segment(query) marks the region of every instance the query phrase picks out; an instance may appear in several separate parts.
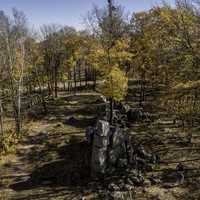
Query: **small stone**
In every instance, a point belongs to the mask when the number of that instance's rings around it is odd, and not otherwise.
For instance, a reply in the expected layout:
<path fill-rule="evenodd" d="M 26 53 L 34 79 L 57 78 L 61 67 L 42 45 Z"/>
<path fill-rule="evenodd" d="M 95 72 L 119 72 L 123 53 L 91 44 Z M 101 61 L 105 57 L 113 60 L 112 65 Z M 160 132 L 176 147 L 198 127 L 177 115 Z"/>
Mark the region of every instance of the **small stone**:
<path fill-rule="evenodd" d="M 125 184 L 125 188 L 127 191 L 131 191 L 134 190 L 135 187 L 133 185 Z"/>
<path fill-rule="evenodd" d="M 49 118 L 49 121 L 52 121 L 56 120 L 56 117 L 52 116 Z"/>
<path fill-rule="evenodd" d="M 143 176 L 139 174 L 140 175 L 134 176 L 132 176 L 130 177 L 133 183 L 133 185 L 138 186 L 142 186 L 144 182 L 144 180 Z"/>
<path fill-rule="evenodd" d="M 119 180 L 121 181 L 118 183 L 118 185 L 120 189 L 120 191 L 124 191 L 125 189 L 125 184 L 123 180 Z"/>
<path fill-rule="evenodd" d="M 132 169 L 130 172 L 131 175 L 133 176 L 137 176 L 138 173 L 136 169 Z"/>
<path fill-rule="evenodd" d="M 122 109 L 121 107 L 122 113 L 126 113 L 131 109 L 129 105 L 125 103 L 122 103 Z"/>
<path fill-rule="evenodd" d="M 116 191 L 118 192 L 113 192 L 111 195 L 114 200 L 119 200 L 123 199 L 123 197 L 125 193 L 124 192 Z"/>
<path fill-rule="evenodd" d="M 68 102 L 69 104 L 74 105 L 78 104 L 78 101 L 72 101 Z"/>
<path fill-rule="evenodd" d="M 133 181 L 129 178 L 127 178 L 126 183 L 130 185 L 133 185 Z"/>
<path fill-rule="evenodd" d="M 114 192 L 115 191 L 120 191 L 120 190 L 119 186 L 114 183 L 110 183 L 108 187 L 109 190 Z"/>

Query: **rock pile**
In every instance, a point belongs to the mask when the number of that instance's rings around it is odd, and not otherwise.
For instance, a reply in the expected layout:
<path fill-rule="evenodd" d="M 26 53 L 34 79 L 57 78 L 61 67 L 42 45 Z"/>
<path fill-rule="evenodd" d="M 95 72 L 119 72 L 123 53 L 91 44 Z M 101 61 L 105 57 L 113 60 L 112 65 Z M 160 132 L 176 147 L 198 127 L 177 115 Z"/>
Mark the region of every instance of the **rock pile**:
<path fill-rule="evenodd" d="M 142 145 L 136 145 L 132 144 L 131 138 L 122 128 L 115 126 L 111 126 L 107 121 L 99 120 L 95 127 L 88 127 L 86 131 L 86 136 L 88 143 L 92 145 L 91 171 L 92 177 L 97 177 L 108 174 L 114 172 L 119 169 L 126 169 L 130 168 L 136 170 L 138 174 L 134 176 L 134 182 L 138 182 L 138 186 L 139 185 L 141 178 L 139 174 L 141 172 L 148 171 L 152 171 L 153 167 L 159 160 L 158 156 L 150 154 L 146 151 Z"/>
<path fill-rule="evenodd" d="M 152 119 L 151 118 L 148 112 L 145 112 L 143 108 L 133 108 L 127 104 L 125 103 L 121 103 L 115 107 L 117 108 L 113 110 L 113 123 L 119 125 L 121 125 L 121 127 L 125 127 L 127 124 L 127 122 L 137 122 L 141 121 L 146 122 L 151 122 Z"/>

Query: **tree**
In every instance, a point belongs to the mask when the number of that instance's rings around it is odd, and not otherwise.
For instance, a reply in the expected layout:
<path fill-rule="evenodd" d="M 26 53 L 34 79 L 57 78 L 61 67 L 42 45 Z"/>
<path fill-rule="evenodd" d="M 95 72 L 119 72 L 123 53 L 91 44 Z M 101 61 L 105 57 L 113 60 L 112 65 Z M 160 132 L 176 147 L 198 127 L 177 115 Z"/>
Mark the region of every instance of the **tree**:
<path fill-rule="evenodd" d="M 96 67 L 102 79 L 105 79 L 105 84 L 103 84 L 101 91 L 110 101 L 110 121 L 112 124 L 113 105 L 114 101 L 122 101 L 126 94 L 128 82 L 124 72 L 133 55 L 129 51 L 129 40 L 127 39 L 129 26 L 128 22 L 123 11 L 122 7 L 114 4 L 112 0 L 108 0 L 107 8 L 98 9 L 100 8 L 94 7 L 90 13 L 87 19 L 89 23 L 92 32 L 96 38 L 97 44 L 94 49 L 89 55 L 90 59 Z"/>
<path fill-rule="evenodd" d="M 88 15 L 87 20 L 87 24 L 88 22 L 91 31 L 99 41 L 104 52 L 106 57 L 107 63 L 108 65 L 112 63 L 110 53 L 111 50 L 115 45 L 117 41 L 127 36 L 127 32 L 129 27 L 128 22 L 129 21 L 124 19 L 126 19 L 126 17 L 123 10 L 121 6 L 117 5 L 114 4 L 112 0 L 108 0 L 108 4 L 106 8 L 99 9 L 96 5 L 93 9 Z"/>
<path fill-rule="evenodd" d="M 54 96 L 57 97 L 58 89 L 58 82 L 62 79 L 66 79 L 67 75 L 66 75 L 69 70 L 76 65 L 77 62 L 80 58 L 80 49 L 82 42 L 82 37 L 73 29 L 69 27 L 64 27 L 52 25 L 48 25 L 50 26 L 44 26 L 42 27 L 43 41 L 41 42 L 43 51 L 44 61 L 44 68 L 46 69 L 46 73 L 48 78 L 48 84 L 49 94 L 53 94 L 54 92 Z"/>
<path fill-rule="evenodd" d="M 32 84 L 37 85 L 39 90 L 41 100 L 44 112 L 45 113 L 47 113 L 47 107 L 45 98 L 46 94 L 45 86 L 46 82 L 46 77 L 44 67 L 42 66 L 44 62 L 42 52 L 40 43 L 36 42 L 35 38 L 31 37 L 28 37 L 25 43 L 26 52 L 26 59 L 28 71 L 28 73 L 26 77 L 26 82 L 29 86 L 30 89 L 29 94 L 32 95 Z M 31 98 L 31 96 L 28 97 Z"/>
<path fill-rule="evenodd" d="M 1 48 L 5 50 L 2 53 L 6 59 L 5 62 L 5 67 L 9 81 L 9 82 L 8 86 L 11 93 L 13 108 L 16 127 L 16 132 L 20 134 L 21 128 L 21 95 L 23 87 L 23 79 L 25 71 L 25 50 L 24 45 L 27 35 L 26 19 L 24 14 L 22 12 L 18 11 L 15 9 L 13 9 L 13 18 L 11 19 L 2 12 L 1 11 L 0 18 L 1 29 L 0 36 L 2 41 Z"/>
<path fill-rule="evenodd" d="M 128 85 L 128 80 L 124 72 L 123 72 L 117 67 L 112 67 L 112 69 L 108 75 L 107 75 L 105 80 L 100 90 L 103 95 L 107 97 L 106 98 L 110 99 L 110 123 L 112 123 L 113 113 L 113 105 L 114 101 L 117 102 L 121 102 L 125 97 L 127 93 Z"/>
<path fill-rule="evenodd" d="M 1 137 L 0 135 L 1 138 L 4 134 L 4 130 L 3 117 L 3 108 L 2 101 L 0 98 L 0 133 Z"/>

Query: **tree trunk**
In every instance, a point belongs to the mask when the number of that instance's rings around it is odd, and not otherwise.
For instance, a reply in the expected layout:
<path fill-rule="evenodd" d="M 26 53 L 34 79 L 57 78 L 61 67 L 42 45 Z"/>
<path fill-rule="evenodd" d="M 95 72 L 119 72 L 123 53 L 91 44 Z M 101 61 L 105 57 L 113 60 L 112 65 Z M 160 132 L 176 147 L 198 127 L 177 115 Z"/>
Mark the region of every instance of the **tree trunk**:
<path fill-rule="evenodd" d="M 37 80 L 40 92 L 42 100 L 42 104 L 44 111 L 44 113 L 47 113 L 48 110 L 47 109 L 45 98 L 45 89 L 43 88 L 42 90 L 42 86 L 39 76 L 39 74 L 36 67 L 35 68 L 36 70 Z"/>
<path fill-rule="evenodd" d="M 142 82 L 144 81 L 140 80 L 140 98 L 139 105 L 142 106 L 143 96 L 143 83 Z"/>
<path fill-rule="evenodd" d="M 96 69 L 93 69 L 94 75 L 94 79 L 93 81 L 94 87 L 93 86 L 95 92 L 96 88 Z"/>
<path fill-rule="evenodd" d="M 54 77 L 54 81 L 55 85 L 53 86 L 55 87 L 54 90 L 55 94 L 55 98 L 59 97 L 58 96 L 58 68 L 59 62 L 58 60 L 55 64 L 55 68 Z"/>
<path fill-rule="evenodd" d="M 63 88 L 65 92 L 66 88 L 65 79 L 63 82 Z"/>
<path fill-rule="evenodd" d="M 85 85 L 87 89 L 88 83 L 88 70 L 85 66 Z"/>
<path fill-rule="evenodd" d="M 4 133 L 3 122 L 3 110 L 2 101 L 0 98 L 0 133 L 3 138 Z"/>
<path fill-rule="evenodd" d="M 74 66 L 74 90 L 76 94 L 77 83 L 76 78 L 76 66 Z"/>
<path fill-rule="evenodd" d="M 80 91 L 82 86 L 81 75 L 81 65 L 80 62 L 78 68 L 79 66 L 78 70 L 79 68 L 79 78 L 80 86 L 79 84 L 80 88 Z"/>
<path fill-rule="evenodd" d="M 16 123 L 16 132 L 19 134 L 21 131 L 21 80 L 19 83 L 18 89 L 17 104 L 17 108 Z"/>
<path fill-rule="evenodd" d="M 113 123 L 113 116 L 114 102 L 112 98 L 110 100 L 110 120 L 109 121 L 112 126 Z"/>

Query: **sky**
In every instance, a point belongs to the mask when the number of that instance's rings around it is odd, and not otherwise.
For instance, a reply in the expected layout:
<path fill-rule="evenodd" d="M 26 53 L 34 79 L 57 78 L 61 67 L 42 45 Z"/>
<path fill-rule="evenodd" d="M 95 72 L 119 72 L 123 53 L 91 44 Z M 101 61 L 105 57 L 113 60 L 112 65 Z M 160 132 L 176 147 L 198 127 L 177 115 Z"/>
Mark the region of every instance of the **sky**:
<path fill-rule="evenodd" d="M 0 10 L 2 10 L 9 14 L 11 13 L 12 8 L 16 8 L 23 11 L 27 17 L 29 25 L 37 28 L 44 24 L 56 24 L 72 26 L 79 30 L 84 28 L 83 22 L 83 18 L 92 7 L 94 4 L 101 7 L 105 5 L 107 1 L 105 0 L 0 0 Z M 154 5 L 159 5 L 161 2 L 161 0 L 114 0 L 123 6 L 125 10 L 131 13 L 150 9 Z M 167 0 L 173 5 L 174 0 Z"/>

